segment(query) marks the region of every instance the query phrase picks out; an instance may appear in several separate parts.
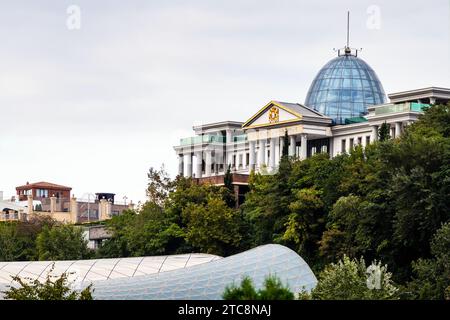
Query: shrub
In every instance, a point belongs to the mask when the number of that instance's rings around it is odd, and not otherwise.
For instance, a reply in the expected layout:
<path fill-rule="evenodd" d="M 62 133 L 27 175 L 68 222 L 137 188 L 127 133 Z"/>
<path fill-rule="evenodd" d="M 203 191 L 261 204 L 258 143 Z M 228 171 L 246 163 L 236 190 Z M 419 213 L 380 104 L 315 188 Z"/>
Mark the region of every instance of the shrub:
<path fill-rule="evenodd" d="M 223 296 L 224 300 L 294 300 L 294 295 L 287 286 L 285 286 L 282 284 L 280 279 L 274 276 L 269 276 L 265 279 L 263 288 L 257 291 L 254 286 L 252 281 L 249 277 L 245 277 L 242 281 L 240 286 L 231 285 L 226 287 Z"/>
<path fill-rule="evenodd" d="M 317 286 L 312 291 L 311 298 L 321 300 L 370 300 L 395 299 L 397 294 L 398 289 L 394 285 L 391 279 L 391 273 L 387 272 L 387 267 L 381 265 L 381 262 L 374 261 L 368 268 L 363 258 L 359 260 L 351 259 L 347 256 L 343 256 L 345 257 L 337 263 L 333 263 L 329 265 L 321 272 Z M 301 295 L 303 299 L 307 298 L 304 292 Z"/>

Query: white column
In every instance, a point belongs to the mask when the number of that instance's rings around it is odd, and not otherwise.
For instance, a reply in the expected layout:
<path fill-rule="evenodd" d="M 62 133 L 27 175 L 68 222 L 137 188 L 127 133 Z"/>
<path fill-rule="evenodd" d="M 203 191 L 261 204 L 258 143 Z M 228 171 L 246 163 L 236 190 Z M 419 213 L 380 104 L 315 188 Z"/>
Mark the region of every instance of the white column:
<path fill-rule="evenodd" d="M 400 122 L 396 122 L 395 125 L 395 138 L 396 138 L 400 137 L 402 128 L 402 123 Z"/>
<path fill-rule="evenodd" d="M 430 104 L 435 104 L 436 102 L 436 98 L 434 97 L 430 97 Z"/>
<path fill-rule="evenodd" d="M 273 169 L 275 168 L 275 146 L 276 140 L 275 138 L 271 138 L 270 141 L 270 153 L 269 164 L 272 170 Z"/>
<path fill-rule="evenodd" d="M 307 158 L 307 136 L 306 134 L 302 134 L 301 137 L 301 148 L 300 157 L 302 160 Z"/>
<path fill-rule="evenodd" d="M 184 169 L 185 177 L 192 177 L 192 154 L 190 153 L 186 154 L 184 154 Z"/>
<path fill-rule="evenodd" d="M 196 155 L 195 177 L 197 178 L 201 178 L 202 176 L 202 153 L 201 151 L 197 151 L 195 157 Z"/>
<path fill-rule="evenodd" d="M 178 173 L 181 177 L 183 175 L 184 169 L 184 163 L 183 158 L 184 158 L 182 154 L 180 154 L 179 156 L 178 154 L 179 166 Z"/>
<path fill-rule="evenodd" d="M 292 157 L 296 155 L 296 136 L 294 135 L 292 135 L 288 138 L 290 138 L 289 153 L 289 156 L 293 156 Z"/>
<path fill-rule="evenodd" d="M 275 138 L 275 166 L 278 166 L 278 163 L 281 156 L 280 141 L 279 137 Z"/>
<path fill-rule="evenodd" d="M 239 153 L 236 152 L 236 162 L 235 167 L 236 165 L 236 170 L 240 169 L 239 168 L 240 163 L 241 164 L 239 160 L 240 160 L 239 157 Z"/>
<path fill-rule="evenodd" d="M 232 139 L 232 132 L 231 130 L 227 130 L 226 133 L 226 143 L 229 143 L 233 142 Z"/>
<path fill-rule="evenodd" d="M 373 127 L 372 125 L 372 129 L 371 142 L 377 141 L 378 139 L 378 125 L 374 125 Z"/>
<path fill-rule="evenodd" d="M 249 144 L 249 161 L 250 171 L 255 170 L 255 141 L 250 141 Z"/>
<path fill-rule="evenodd" d="M 211 176 L 211 171 L 212 159 L 212 155 L 210 150 L 208 150 L 204 152 L 206 152 L 205 167 L 205 176 L 207 177 Z"/>
<path fill-rule="evenodd" d="M 259 152 L 258 167 L 260 168 L 265 165 L 265 161 L 266 139 L 261 139 L 263 140 L 259 140 Z"/>
<path fill-rule="evenodd" d="M 233 151 L 232 148 L 227 148 L 226 161 L 226 168 L 227 170 L 229 165 L 230 167 L 232 164 Z"/>

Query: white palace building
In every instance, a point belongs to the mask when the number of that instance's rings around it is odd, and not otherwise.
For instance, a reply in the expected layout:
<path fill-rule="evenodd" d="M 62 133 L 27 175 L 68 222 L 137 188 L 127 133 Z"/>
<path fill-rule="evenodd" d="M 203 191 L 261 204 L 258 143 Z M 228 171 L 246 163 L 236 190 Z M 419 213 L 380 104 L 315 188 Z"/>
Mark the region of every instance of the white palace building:
<path fill-rule="evenodd" d="M 385 122 L 389 125 L 391 137 L 399 137 L 406 126 L 417 120 L 423 108 L 436 103 L 447 103 L 450 98 L 450 89 L 431 87 L 389 94 L 388 103 L 381 83 L 373 69 L 358 56 L 358 52 L 346 47 L 338 52 L 338 56 L 327 63 L 318 73 L 310 87 L 304 104 L 275 101 L 270 101 L 245 122 L 225 121 L 192 127 L 196 136 L 181 139 L 179 145 L 174 147 L 179 160 L 179 174 L 197 179 L 199 183 L 208 182 L 221 185 L 227 168 L 231 166 L 236 192 L 240 194 L 246 190 L 239 190 L 239 186 L 246 186 L 251 171 L 270 173 L 276 171 L 283 148 L 285 132 L 289 137 L 289 156 L 304 159 L 320 152 L 328 153 L 332 157 L 350 150 L 357 145 L 366 145 L 377 140 L 379 127 Z"/>

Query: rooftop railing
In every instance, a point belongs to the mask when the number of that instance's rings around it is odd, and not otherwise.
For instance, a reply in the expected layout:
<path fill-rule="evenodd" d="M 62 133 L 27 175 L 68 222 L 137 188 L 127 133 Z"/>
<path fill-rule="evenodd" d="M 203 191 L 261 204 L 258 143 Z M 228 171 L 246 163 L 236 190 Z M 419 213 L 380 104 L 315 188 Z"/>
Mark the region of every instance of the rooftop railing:
<path fill-rule="evenodd" d="M 375 115 L 379 115 L 391 113 L 405 112 L 410 111 L 419 112 L 423 111 L 423 109 L 430 106 L 429 104 L 414 102 L 405 102 L 407 103 L 395 104 L 390 104 L 382 106 L 375 108 Z"/>
<path fill-rule="evenodd" d="M 201 136 L 196 136 L 192 137 L 184 138 L 180 140 L 180 145 L 192 145 L 206 143 L 223 143 L 225 142 L 225 138 L 224 136 L 214 135 L 203 135 Z"/>
<path fill-rule="evenodd" d="M 233 141 L 236 142 L 246 142 L 248 138 L 247 134 L 242 134 L 244 135 L 238 135 L 234 137 Z"/>

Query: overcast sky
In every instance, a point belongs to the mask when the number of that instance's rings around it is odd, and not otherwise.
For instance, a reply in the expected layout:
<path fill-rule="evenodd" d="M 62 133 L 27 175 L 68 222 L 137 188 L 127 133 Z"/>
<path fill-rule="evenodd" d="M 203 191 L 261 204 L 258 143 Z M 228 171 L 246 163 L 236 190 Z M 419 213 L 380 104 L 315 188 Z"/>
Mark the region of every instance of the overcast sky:
<path fill-rule="evenodd" d="M 0 0 L 0 162 L 0 189 L 8 196 L 14 194 L 16 186 L 29 182 L 46 181 L 71 186 L 75 195 L 81 199 L 88 192 L 115 192 L 120 201 L 124 195 L 135 201 L 144 200 L 148 168 L 164 164 L 173 177 L 177 171 L 177 159 L 172 146 L 179 142 L 179 138 L 192 135 L 191 125 L 224 120 L 244 121 L 272 99 L 303 103 L 310 84 L 319 69 L 336 55 L 332 49 L 345 45 L 346 29 L 346 11 L 351 10 L 350 45 L 364 48 L 360 56 L 376 71 L 387 93 L 432 86 L 450 87 L 449 71 L 449 0 L 411 1 L 305 1 L 283 0 L 127 1 L 61 1 L 10 1 Z M 66 12 L 71 4 L 80 8 L 80 21 L 75 11 Z"/>

